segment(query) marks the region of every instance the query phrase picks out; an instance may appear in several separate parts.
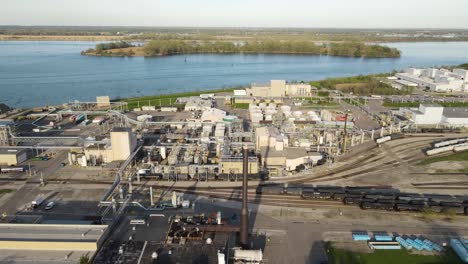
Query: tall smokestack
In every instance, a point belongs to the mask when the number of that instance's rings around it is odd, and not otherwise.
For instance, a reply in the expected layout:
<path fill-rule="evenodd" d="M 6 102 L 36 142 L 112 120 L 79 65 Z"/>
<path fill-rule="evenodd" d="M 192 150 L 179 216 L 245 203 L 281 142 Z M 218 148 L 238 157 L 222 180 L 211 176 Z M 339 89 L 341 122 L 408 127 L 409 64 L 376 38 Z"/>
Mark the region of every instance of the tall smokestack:
<path fill-rule="evenodd" d="M 242 188 L 243 186 L 242 199 L 241 217 L 240 222 L 240 245 L 244 247 L 248 246 L 248 227 L 249 223 L 248 218 L 248 210 L 247 206 L 248 198 L 247 193 L 248 195 L 248 148 L 247 146 L 243 146 L 243 183 Z"/>

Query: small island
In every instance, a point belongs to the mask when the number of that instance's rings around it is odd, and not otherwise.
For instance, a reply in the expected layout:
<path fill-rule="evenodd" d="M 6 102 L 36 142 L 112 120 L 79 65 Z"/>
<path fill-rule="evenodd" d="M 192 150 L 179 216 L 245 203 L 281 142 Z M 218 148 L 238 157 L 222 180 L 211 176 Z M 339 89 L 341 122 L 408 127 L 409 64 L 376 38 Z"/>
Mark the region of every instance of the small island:
<path fill-rule="evenodd" d="M 283 54 L 314 55 L 335 56 L 365 58 L 400 58 L 401 52 L 397 49 L 381 45 L 367 44 L 360 42 L 340 42 L 318 43 L 310 41 L 274 41 L 270 40 L 254 41 L 247 41 L 240 43 L 229 41 L 195 41 L 173 40 L 152 40 L 141 46 L 136 46 L 128 42 L 124 41 L 97 44 L 95 48 L 80 52 L 82 55 L 97 56 L 146 56 L 150 57 L 189 54 Z"/>

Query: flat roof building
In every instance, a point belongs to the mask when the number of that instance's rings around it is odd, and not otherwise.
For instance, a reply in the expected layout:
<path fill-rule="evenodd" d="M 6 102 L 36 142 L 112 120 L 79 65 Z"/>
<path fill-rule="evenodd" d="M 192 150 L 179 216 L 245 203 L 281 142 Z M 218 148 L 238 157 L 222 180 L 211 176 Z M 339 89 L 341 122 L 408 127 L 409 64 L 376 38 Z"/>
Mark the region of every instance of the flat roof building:
<path fill-rule="evenodd" d="M 438 69 L 432 68 L 424 69 L 410 68 L 402 73 L 398 73 L 395 75 L 399 80 L 401 84 L 409 86 L 415 86 L 415 85 L 429 89 L 432 91 L 441 92 L 468 92 L 468 71 L 463 69 L 455 69 L 452 71 L 445 69 Z"/>
<path fill-rule="evenodd" d="M 25 149 L 15 149 L 11 148 L 13 149 L 0 149 L 0 165 L 9 166 L 15 166 L 27 160 L 27 150 Z"/>
<path fill-rule="evenodd" d="M 103 241 L 104 235 L 108 225 L 87 225 L 33 224 L 0 224 L 0 262 L 17 263 L 60 263 L 64 262 L 71 263 L 77 263 L 82 255 L 92 256 Z M 67 255 L 71 255 L 68 260 L 63 257 Z M 75 252 L 74 254 L 70 254 L 70 252 Z"/>
<path fill-rule="evenodd" d="M 399 111 L 410 113 L 412 121 L 417 125 L 444 125 L 454 127 L 468 127 L 468 108 L 447 108 L 442 106 L 438 104 L 420 104 L 419 108 L 403 108 Z"/>
<path fill-rule="evenodd" d="M 264 84 L 259 84 L 253 83 L 250 88 L 246 88 L 246 96 L 269 97 L 273 97 L 296 96 L 311 96 L 313 90 L 311 85 L 306 83 L 288 83 L 284 80 L 272 80 L 268 83 Z M 233 94 L 236 96 L 236 93 Z"/>
<path fill-rule="evenodd" d="M 110 107 L 111 103 L 110 102 L 110 97 L 108 96 L 98 96 L 96 97 L 97 107 Z"/>

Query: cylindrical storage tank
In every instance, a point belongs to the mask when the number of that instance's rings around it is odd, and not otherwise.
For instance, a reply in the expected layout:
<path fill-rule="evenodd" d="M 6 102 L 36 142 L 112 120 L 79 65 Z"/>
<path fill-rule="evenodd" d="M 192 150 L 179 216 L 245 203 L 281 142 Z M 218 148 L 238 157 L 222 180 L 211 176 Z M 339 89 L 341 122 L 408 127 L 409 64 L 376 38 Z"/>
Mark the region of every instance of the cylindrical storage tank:
<path fill-rule="evenodd" d="M 269 103 L 268 107 L 271 108 L 277 109 L 276 108 L 276 104 L 274 103 Z"/>
<path fill-rule="evenodd" d="M 265 120 L 268 121 L 272 121 L 272 115 L 265 115 Z"/>
<path fill-rule="evenodd" d="M 274 109 L 266 109 L 265 112 L 266 115 L 273 115 L 277 113 L 278 112 Z"/>
<path fill-rule="evenodd" d="M 259 105 L 260 109 L 264 109 L 266 106 L 266 104 L 264 103 L 260 103 Z"/>
<path fill-rule="evenodd" d="M 226 115 L 223 119 L 223 121 L 228 122 L 230 122 L 228 123 L 235 121 L 233 120 L 237 119 L 237 116 L 229 115 L 227 117 Z"/>

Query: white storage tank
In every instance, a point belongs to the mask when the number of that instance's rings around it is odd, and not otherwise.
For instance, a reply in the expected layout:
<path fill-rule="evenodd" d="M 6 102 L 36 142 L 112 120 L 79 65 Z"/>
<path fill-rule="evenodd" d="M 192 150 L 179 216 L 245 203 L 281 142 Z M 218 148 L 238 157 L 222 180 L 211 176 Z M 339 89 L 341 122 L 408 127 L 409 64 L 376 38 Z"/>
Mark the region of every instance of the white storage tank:
<path fill-rule="evenodd" d="M 266 105 L 265 103 L 260 103 L 259 105 L 260 109 L 265 109 Z"/>
<path fill-rule="evenodd" d="M 269 114 L 265 115 L 265 120 L 268 121 L 272 121 L 272 115 L 267 115 Z"/>

